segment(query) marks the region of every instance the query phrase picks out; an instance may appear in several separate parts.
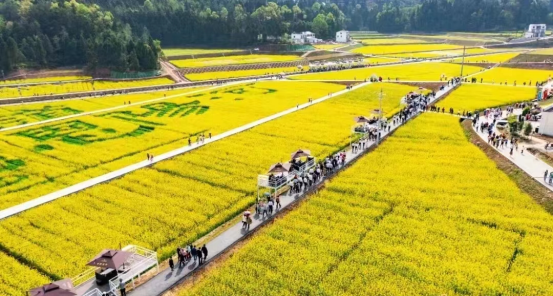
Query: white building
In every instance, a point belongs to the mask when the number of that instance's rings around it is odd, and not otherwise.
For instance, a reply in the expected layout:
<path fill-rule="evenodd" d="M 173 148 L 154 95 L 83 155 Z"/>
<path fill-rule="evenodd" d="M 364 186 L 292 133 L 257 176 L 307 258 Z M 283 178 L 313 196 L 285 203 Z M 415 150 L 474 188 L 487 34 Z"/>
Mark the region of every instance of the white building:
<path fill-rule="evenodd" d="M 291 36 L 292 42 L 295 44 L 317 43 L 322 42 L 322 40 L 316 38 L 314 33 L 309 31 L 304 31 L 306 32 L 296 33 L 292 33 Z"/>
<path fill-rule="evenodd" d="M 336 32 L 336 42 L 342 43 L 346 43 L 350 41 L 350 35 L 349 31 L 343 30 Z"/>
<path fill-rule="evenodd" d="M 527 32 L 525 32 L 525 38 L 538 38 L 545 37 L 546 33 L 546 24 L 530 24 Z"/>
<path fill-rule="evenodd" d="M 553 106 L 549 106 L 551 107 L 544 108 L 541 113 L 541 118 L 539 122 L 539 133 L 544 135 L 553 136 Z"/>

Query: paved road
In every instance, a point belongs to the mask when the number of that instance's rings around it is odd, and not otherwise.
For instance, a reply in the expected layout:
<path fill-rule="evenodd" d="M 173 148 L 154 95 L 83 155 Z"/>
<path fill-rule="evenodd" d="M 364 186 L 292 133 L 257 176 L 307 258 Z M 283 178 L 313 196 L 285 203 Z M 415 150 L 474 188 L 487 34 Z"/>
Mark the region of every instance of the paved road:
<path fill-rule="evenodd" d="M 151 279 L 138 287 L 134 290 L 126 293 L 133 296 L 151 296 L 160 295 L 177 284 L 199 267 L 195 262 L 190 262 L 185 266 L 172 271 L 168 268 L 162 271 Z M 242 224 L 240 221 L 206 244 L 209 253 L 208 262 L 214 259 L 225 251 L 244 238 L 248 232 L 242 228 Z M 281 195 L 281 200 L 283 210 L 306 196 L 305 192 L 299 194 L 289 195 L 287 194 Z M 268 221 L 274 218 L 276 213 L 267 217 L 254 216 L 249 232 L 254 231 Z M 362 153 L 353 154 L 349 148 L 346 152 L 346 163 L 350 163 L 358 158 Z M 448 87 L 443 91 L 438 91 L 434 101 L 440 98 L 453 87 Z M 373 148 L 376 143 L 371 142 L 365 149 Z M 395 131 L 400 125 L 392 126 L 391 132 Z M 386 138 L 389 134 L 384 132 L 382 138 Z M 325 178 L 319 182 L 324 182 Z"/>
<path fill-rule="evenodd" d="M 521 142 L 517 150 L 513 150 L 513 155 L 510 155 L 510 150 L 509 146 L 501 148 L 491 147 L 493 148 L 541 184 L 553 192 L 553 185 L 548 184 L 543 177 L 545 171 L 551 172 L 553 171 L 553 167 L 544 162 L 525 150 L 529 146 Z M 483 141 L 487 144 L 488 134 L 486 130 L 482 133 L 477 129 L 481 122 L 491 122 L 494 120 L 481 116 L 476 127 L 473 128 Z"/>

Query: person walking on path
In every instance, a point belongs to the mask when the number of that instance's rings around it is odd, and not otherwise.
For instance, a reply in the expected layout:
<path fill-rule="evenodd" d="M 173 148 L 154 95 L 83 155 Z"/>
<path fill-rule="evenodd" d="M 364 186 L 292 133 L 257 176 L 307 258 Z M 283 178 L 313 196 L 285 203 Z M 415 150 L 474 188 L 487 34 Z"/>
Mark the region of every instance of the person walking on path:
<path fill-rule="evenodd" d="M 247 230 L 249 231 L 251 223 L 252 223 L 252 220 L 250 216 L 248 214 L 247 219 Z"/>
<path fill-rule="evenodd" d="M 268 210 L 270 215 L 272 215 L 274 202 L 273 201 L 271 198 L 268 203 Z"/>
<path fill-rule="evenodd" d="M 547 180 L 548 172 L 547 168 L 544 174 L 544 178 L 543 176 L 544 179 L 544 182 Z"/>
<path fill-rule="evenodd" d="M 277 196 L 275 200 L 276 200 L 276 208 L 277 210 L 281 208 L 282 207 L 280 201 L 280 196 Z"/>
<path fill-rule="evenodd" d="M 174 269 L 174 264 L 172 256 L 169 258 L 169 265 L 172 272 Z"/>
<path fill-rule="evenodd" d="M 120 282 L 119 286 L 120 294 L 122 296 L 126 296 L 126 290 L 125 285 L 122 278 L 120 278 Z"/>
<path fill-rule="evenodd" d="M 204 244 L 201 249 L 202 252 L 204 257 L 204 263 L 207 258 L 208 254 L 208 249 L 207 249 L 205 244 Z"/>
<path fill-rule="evenodd" d="M 242 224 L 243 222 L 242 227 L 243 228 L 245 229 L 247 226 L 247 219 L 248 217 L 244 214 L 242 218 Z"/>
<path fill-rule="evenodd" d="M 201 248 L 197 248 L 196 251 L 196 252 L 198 259 L 198 265 L 201 265 L 203 261 L 203 256 L 201 250 Z"/>
<path fill-rule="evenodd" d="M 196 262 L 196 255 L 197 257 L 196 249 L 194 245 L 192 245 L 191 250 L 191 254 L 193 258 L 194 262 Z"/>

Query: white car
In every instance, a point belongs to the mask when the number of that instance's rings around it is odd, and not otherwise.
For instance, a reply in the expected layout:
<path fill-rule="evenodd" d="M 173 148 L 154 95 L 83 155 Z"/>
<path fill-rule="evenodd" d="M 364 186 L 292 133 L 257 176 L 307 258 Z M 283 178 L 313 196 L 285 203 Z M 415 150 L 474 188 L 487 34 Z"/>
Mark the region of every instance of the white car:
<path fill-rule="evenodd" d="M 506 120 L 498 120 L 496 123 L 496 127 L 499 129 L 503 129 L 508 126 L 508 121 Z"/>

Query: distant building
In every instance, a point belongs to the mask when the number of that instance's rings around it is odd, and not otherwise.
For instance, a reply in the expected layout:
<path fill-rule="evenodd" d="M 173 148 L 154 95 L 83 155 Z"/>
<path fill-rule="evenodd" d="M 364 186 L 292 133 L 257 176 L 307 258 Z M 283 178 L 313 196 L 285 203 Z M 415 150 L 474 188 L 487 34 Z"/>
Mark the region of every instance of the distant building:
<path fill-rule="evenodd" d="M 322 40 L 316 38 L 314 33 L 309 31 L 304 31 L 306 32 L 296 33 L 292 33 L 291 36 L 292 42 L 295 44 L 304 44 L 317 43 L 322 42 Z"/>
<path fill-rule="evenodd" d="M 343 30 L 336 32 L 336 42 L 342 43 L 346 43 L 350 41 L 350 35 L 349 31 Z"/>
<path fill-rule="evenodd" d="M 538 38 L 545 37 L 546 33 L 546 25 L 544 24 L 530 24 L 527 32 L 525 32 L 525 38 Z"/>

